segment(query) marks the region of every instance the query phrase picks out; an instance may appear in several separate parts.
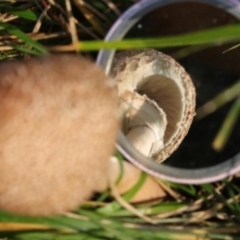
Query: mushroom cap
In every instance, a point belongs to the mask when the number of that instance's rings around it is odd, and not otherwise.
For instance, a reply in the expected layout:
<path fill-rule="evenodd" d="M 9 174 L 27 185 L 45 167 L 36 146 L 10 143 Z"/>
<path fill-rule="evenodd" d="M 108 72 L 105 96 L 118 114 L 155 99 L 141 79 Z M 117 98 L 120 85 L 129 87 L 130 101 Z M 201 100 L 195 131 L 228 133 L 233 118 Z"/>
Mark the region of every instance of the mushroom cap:
<path fill-rule="evenodd" d="M 192 122 L 195 112 L 195 89 L 190 77 L 184 69 L 173 59 L 171 57 L 153 49 L 125 51 L 116 54 L 114 59 L 111 71 L 111 74 L 118 86 L 118 91 L 121 102 L 122 101 L 126 92 L 135 92 L 141 95 L 146 96 L 150 99 L 149 103 L 155 102 L 162 111 L 166 114 L 167 124 L 166 130 L 164 136 L 164 147 L 158 149 L 158 152 L 151 157 L 158 162 L 162 162 L 172 154 L 180 144 L 187 133 Z"/>
<path fill-rule="evenodd" d="M 44 215 L 57 214 L 74 209 L 91 196 L 94 191 L 98 189 L 102 179 L 108 170 L 109 158 L 114 150 L 114 145 L 119 127 L 118 106 L 117 92 L 112 81 L 106 77 L 103 70 L 84 58 L 71 55 L 54 55 L 44 57 L 0 64 L 0 205 L 0 209 L 14 213 L 26 215 Z"/>

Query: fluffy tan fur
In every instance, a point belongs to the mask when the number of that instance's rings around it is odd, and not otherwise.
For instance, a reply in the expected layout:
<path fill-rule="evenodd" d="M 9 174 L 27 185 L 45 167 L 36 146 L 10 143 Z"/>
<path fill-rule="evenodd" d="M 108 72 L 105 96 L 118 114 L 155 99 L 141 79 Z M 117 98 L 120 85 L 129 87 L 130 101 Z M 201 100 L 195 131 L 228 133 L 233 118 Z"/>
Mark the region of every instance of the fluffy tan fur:
<path fill-rule="evenodd" d="M 110 82 L 105 76 L 102 70 L 89 61 L 79 57 L 67 55 L 55 55 L 46 57 L 0 64 L 0 209 L 14 213 L 28 215 L 44 215 L 55 214 L 74 209 L 90 196 L 98 188 L 98 184 L 106 173 L 110 156 L 113 152 L 118 128 L 118 109 L 116 93 Z"/>

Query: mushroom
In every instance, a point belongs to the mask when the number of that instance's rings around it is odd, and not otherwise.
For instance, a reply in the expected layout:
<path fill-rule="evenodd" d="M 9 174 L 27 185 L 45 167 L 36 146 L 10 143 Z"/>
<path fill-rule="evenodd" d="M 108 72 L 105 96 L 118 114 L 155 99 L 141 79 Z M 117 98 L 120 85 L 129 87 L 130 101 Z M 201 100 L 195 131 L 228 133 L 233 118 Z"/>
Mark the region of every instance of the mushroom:
<path fill-rule="evenodd" d="M 171 57 L 152 49 L 142 50 L 119 52 L 114 59 L 111 74 L 117 84 L 120 101 L 120 107 L 123 117 L 123 131 L 133 146 L 146 156 L 152 158 L 158 162 L 162 162 L 172 154 L 179 145 L 187 133 L 195 114 L 195 89 L 190 77 L 183 68 Z"/>
<path fill-rule="evenodd" d="M 119 127 L 119 120 L 117 91 L 112 81 L 106 77 L 103 70 L 84 58 L 71 55 L 54 55 L 0 64 L 0 205 L 0 209 L 14 213 L 26 215 L 42 215 L 59 214 L 76 208 L 92 195 L 95 190 L 99 189 L 108 170 L 109 159 L 114 150 L 114 145 Z"/>
<path fill-rule="evenodd" d="M 155 50 L 149 49 L 148 50 L 128 51 L 118 53 L 114 59 L 111 74 L 117 84 L 120 101 L 120 111 L 123 117 L 122 129 L 128 139 L 137 150 L 148 158 L 152 158 L 158 162 L 164 161 L 179 145 L 187 133 L 193 119 L 195 110 L 195 89 L 189 76 L 181 66 L 174 60 L 168 56 Z M 116 188 L 121 195 L 131 189 L 137 182 L 141 174 L 141 170 L 126 161 L 122 163 L 122 178 L 119 183 L 115 183 L 121 171 L 116 156 L 110 159 L 109 175 L 108 173 L 106 184 L 116 184 Z M 141 188 L 130 202 L 140 202 L 164 197 L 166 193 L 153 177 L 149 175 Z"/>

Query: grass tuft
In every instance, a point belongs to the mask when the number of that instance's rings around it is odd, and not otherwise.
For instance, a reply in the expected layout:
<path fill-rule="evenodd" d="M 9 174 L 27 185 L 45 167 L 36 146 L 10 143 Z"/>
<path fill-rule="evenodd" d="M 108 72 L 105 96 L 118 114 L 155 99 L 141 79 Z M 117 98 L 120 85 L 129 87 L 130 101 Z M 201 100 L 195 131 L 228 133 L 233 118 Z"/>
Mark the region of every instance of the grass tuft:
<path fill-rule="evenodd" d="M 199 186 L 189 185 L 189 186 L 157 180 L 166 193 L 164 198 L 139 204 L 129 204 L 130 199 L 138 192 L 147 177 L 146 172 L 142 174 L 136 185 L 124 195 L 111 194 L 109 190 L 97 196 L 74 212 L 55 217 L 26 217 L 0 212 L 0 238 L 5 239 L 57 240 L 98 239 L 169 239 L 198 240 L 221 239 L 226 240 L 239 239 L 240 233 L 240 199 L 239 176 L 235 176 L 219 182 Z M 153 39 L 132 39 L 105 43 L 103 39 L 112 24 L 122 12 L 136 1 L 99 0 L 79 1 L 62 0 L 18 1 L 0 1 L 0 59 L 24 58 L 30 55 L 43 55 L 53 51 L 61 51 L 74 52 L 85 51 L 88 56 L 95 57 L 94 53 L 89 53 L 101 48 L 112 49 L 126 49 L 133 48 L 186 46 L 176 52 L 176 57 L 180 58 L 205 48 L 225 42 L 235 42 L 240 40 L 240 25 L 231 25 L 205 31 Z M 215 148 L 221 149 L 228 139 L 234 123 L 239 114 L 239 81 L 234 86 L 226 90 L 198 110 L 198 116 L 202 118 L 211 113 L 209 106 L 216 105 L 216 110 L 232 99 L 237 99 L 218 134 L 214 143 Z M 119 164 L 123 161 L 123 157 L 118 152 Z M 121 179 L 123 173 L 122 171 L 117 181 Z"/>

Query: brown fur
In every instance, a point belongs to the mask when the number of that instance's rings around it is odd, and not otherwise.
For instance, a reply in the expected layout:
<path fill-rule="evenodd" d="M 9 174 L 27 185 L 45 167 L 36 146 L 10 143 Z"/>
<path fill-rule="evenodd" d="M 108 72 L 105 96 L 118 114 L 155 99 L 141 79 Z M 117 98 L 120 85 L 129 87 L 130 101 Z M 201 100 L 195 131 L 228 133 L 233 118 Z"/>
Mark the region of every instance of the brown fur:
<path fill-rule="evenodd" d="M 46 57 L 1 64 L 0 69 L 0 208 L 10 212 L 27 215 L 44 215 L 55 214 L 74 209 L 85 200 L 98 188 L 98 184 L 106 173 L 109 157 L 113 153 L 118 127 L 117 113 L 118 109 L 115 90 L 111 87 L 102 70 L 88 61 L 78 57 L 67 55 L 55 55 Z"/>

